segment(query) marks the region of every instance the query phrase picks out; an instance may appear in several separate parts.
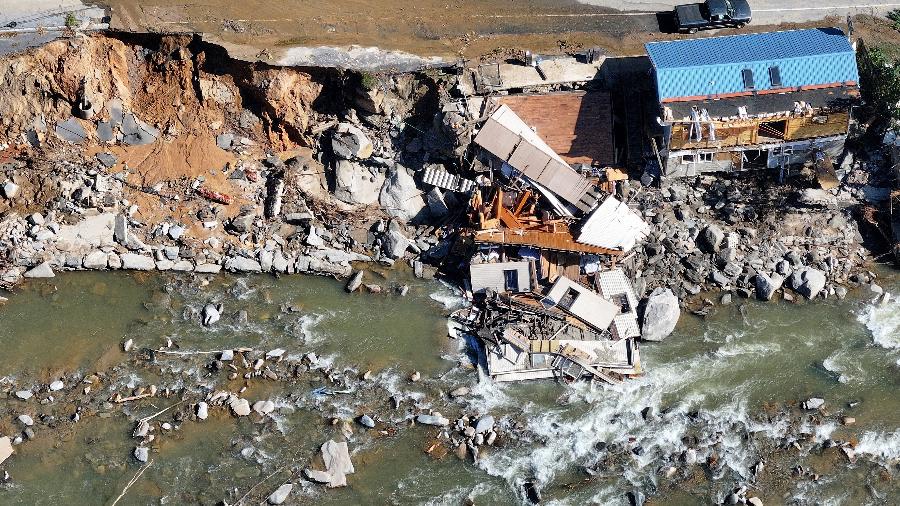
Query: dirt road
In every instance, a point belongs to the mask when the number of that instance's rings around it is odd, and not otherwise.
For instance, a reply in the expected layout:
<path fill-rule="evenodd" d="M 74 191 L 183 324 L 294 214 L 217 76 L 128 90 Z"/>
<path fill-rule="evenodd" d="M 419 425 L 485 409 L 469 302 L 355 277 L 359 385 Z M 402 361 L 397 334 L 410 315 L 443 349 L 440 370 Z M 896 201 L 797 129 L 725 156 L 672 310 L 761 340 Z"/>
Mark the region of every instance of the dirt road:
<path fill-rule="evenodd" d="M 278 63 L 286 61 L 287 49 L 294 47 L 333 46 L 343 48 L 354 45 L 406 52 L 425 57 L 437 56 L 446 60 L 508 54 L 513 49 L 530 49 L 537 52 L 557 52 L 598 46 L 611 55 L 643 54 L 643 42 L 673 37 L 660 32 L 660 12 L 670 11 L 674 2 L 645 0 L 421 0 L 348 0 L 340 2 L 323 2 L 311 0 L 245 0 L 238 2 L 219 0 L 192 1 L 174 0 L 97 0 L 110 7 L 112 28 L 134 31 L 202 32 L 207 39 L 225 45 L 234 57 Z M 870 4 L 848 0 L 819 0 L 812 7 L 807 0 L 750 0 L 755 12 L 754 23 L 743 31 L 766 30 L 777 24 L 783 27 L 819 26 L 825 16 L 834 16 L 826 24 L 839 24 L 847 13 L 884 13 L 900 3 Z M 335 58 L 353 61 L 349 52 Z"/>

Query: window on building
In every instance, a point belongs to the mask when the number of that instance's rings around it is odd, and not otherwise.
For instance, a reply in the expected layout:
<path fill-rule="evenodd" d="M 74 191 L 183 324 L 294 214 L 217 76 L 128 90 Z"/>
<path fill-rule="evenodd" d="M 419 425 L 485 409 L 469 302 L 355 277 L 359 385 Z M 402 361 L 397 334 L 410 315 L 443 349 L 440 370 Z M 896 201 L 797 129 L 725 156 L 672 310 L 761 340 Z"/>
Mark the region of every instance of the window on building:
<path fill-rule="evenodd" d="M 559 302 L 557 305 L 564 309 L 570 309 L 576 300 L 579 294 L 578 290 L 573 288 L 569 288 Z"/>
<path fill-rule="evenodd" d="M 774 88 L 779 88 L 783 86 L 780 74 L 780 68 L 777 66 L 770 66 L 769 69 L 769 74 L 771 86 Z"/>
<path fill-rule="evenodd" d="M 702 153 L 690 154 L 682 155 L 682 163 L 706 162 L 710 162 L 714 160 L 715 153 L 709 152 L 707 153 Z"/>
<path fill-rule="evenodd" d="M 752 69 L 744 69 L 742 72 L 742 76 L 745 90 L 755 90 L 755 83 Z"/>
<path fill-rule="evenodd" d="M 518 271 L 514 269 L 508 269 L 503 271 L 504 277 L 504 287 L 507 292 L 519 292 Z"/>

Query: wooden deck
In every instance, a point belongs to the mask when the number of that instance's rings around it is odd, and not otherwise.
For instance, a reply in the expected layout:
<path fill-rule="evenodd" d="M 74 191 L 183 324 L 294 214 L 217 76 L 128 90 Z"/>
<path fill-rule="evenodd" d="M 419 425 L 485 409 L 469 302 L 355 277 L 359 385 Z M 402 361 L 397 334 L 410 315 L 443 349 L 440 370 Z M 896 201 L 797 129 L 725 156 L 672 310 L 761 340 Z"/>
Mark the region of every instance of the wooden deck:
<path fill-rule="evenodd" d="M 576 242 L 570 232 L 547 232 L 532 230 L 491 229 L 475 232 L 474 239 L 475 243 L 515 246 L 524 246 L 550 250 L 605 255 L 616 257 L 623 255 L 622 251 L 587 245 Z"/>

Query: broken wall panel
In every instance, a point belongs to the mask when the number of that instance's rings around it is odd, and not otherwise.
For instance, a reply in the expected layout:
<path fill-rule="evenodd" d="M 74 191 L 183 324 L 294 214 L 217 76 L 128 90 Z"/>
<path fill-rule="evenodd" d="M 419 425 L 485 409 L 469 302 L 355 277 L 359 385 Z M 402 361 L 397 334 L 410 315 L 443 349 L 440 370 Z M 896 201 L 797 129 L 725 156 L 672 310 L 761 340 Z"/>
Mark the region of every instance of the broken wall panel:
<path fill-rule="evenodd" d="M 572 315 L 600 332 L 607 330 L 610 326 L 619 312 L 619 307 L 603 298 L 586 287 L 564 276 L 559 276 L 545 298 L 546 301 L 550 301 L 552 305 Z"/>
<path fill-rule="evenodd" d="M 484 293 L 488 288 L 498 292 L 505 292 L 518 293 L 531 291 L 531 278 L 530 263 L 525 261 L 506 262 L 470 264 L 470 275 L 472 291 L 477 294 Z"/>

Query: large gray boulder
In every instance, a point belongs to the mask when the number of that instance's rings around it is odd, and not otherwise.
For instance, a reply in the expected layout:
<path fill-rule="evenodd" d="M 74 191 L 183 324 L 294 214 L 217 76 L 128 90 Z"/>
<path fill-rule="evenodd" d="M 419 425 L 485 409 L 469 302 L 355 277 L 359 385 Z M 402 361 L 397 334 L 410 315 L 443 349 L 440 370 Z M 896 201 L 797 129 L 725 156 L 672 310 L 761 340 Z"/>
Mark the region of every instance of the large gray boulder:
<path fill-rule="evenodd" d="M 413 178 L 405 167 L 398 164 L 389 170 L 388 177 L 381 191 L 379 202 L 383 209 L 391 216 L 406 221 L 410 220 L 418 216 L 425 209 L 426 204 Z"/>
<path fill-rule="evenodd" d="M 368 205 L 378 202 L 381 190 L 385 181 L 385 175 L 376 169 L 367 167 L 360 164 L 346 160 L 339 160 L 335 166 L 335 185 L 334 194 L 337 199 L 350 204 L 363 204 Z"/>
<path fill-rule="evenodd" d="M 131 253 L 125 253 L 121 255 L 122 268 L 128 270 L 154 270 L 156 265 L 154 259 L 148 256 Z"/>
<path fill-rule="evenodd" d="M 332 138 L 332 150 L 337 157 L 343 159 L 365 159 L 370 157 L 374 150 L 374 146 L 371 141 L 361 129 L 349 123 L 342 123 L 337 126 Z"/>
<path fill-rule="evenodd" d="M 772 299 L 774 292 L 781 288 L 784 280 L 783 276 L 777 272 L 770 275 L 760 271 L 756 276 L 755 281 L 755 287 L 756 295 L 759 300 L 768 301 Z"/>
<path fill-rule="evenodd" d="M 721 228 L 714 224 L 710 224 L 703 229 L 698 236 L 697 241 L 698 247 L 707 252 L 714 253 L 719 251 L 725 239 L 725 233 Z"/>
<path fill-rule="evenodd" d="M 396 230 L 390 230 L 383 236 L 382 247 L 383 253 L 390 258 L 395 259 L 402 257 L 405 253 L 411 242 L 400 232 Z"/>
<path fill-rule="evenodd" d="M 661 341 L 673 331 L 680 317 L 680 309 L 679 300 L 669 288 L 656 288 L 649 296 L 645 307 L 642 328 L 642 339 L 648 341 Z"/>
<path fill-rule="evenodd" d="M 229 256 L 224 263 L 224 267 L 227 271 L 234 272 L 249 272 L 258 273 L 262 271 L 262 266 L 257 260 L 241 256 Z"/>
<path fill-rule="evenodd" d="M 806 267 L 794 272 L 791 277 L 791 282 L 793 289 L 808 299 L 814 298 L 824 289 L 827 279 L 825 273 L 819 270 L 810 267 Z"/>

